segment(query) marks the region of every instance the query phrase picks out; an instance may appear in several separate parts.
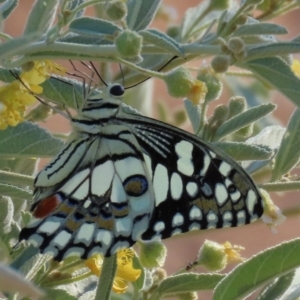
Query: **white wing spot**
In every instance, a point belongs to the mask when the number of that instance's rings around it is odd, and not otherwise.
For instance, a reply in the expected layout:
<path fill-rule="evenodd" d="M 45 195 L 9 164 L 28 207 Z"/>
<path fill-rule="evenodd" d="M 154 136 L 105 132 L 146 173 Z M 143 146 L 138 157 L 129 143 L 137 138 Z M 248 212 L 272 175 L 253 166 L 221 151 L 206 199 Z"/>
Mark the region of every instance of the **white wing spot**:
<path fill-rule="evenodd" d="M 238 222 L 238 226 L 243 225 L 246 223 L 246 216 L 245 211 L 239 211 L 237 214 Z"/>
<path fill-rule="evenodd" d="M 54 217 L 50 219 L 46 221 L 38 228 L 38 232 L 43 232 L 47 234 L 48 235 L 50 235 L 56 231 L 61 225 L 63 221 L 63 219 L 55 217 L 55 220 L 53 220 L 54 218 Z"/>
<path fill-rule="evenodd" d="M 69 249 L 68 249 L 65 254 L 64 257 L 65 258 L 72 256 L 81 257 L 83 255 L 84 251 L 84 249 L 80 247 L 73 247 Z"/>
<path fill-rule="evenodd" d="M 190 220 L 201 220 L 202 218 L 202 213 L 201 211 L 197 206 L 193 205 L 190 211 L 189 216 Z"/>
<path fill-rule="evenodd" d="M 72 195 L 74 198 L 82 200 L 83 199 L 88 195 L 89 190 L 88 179 L 87 177 L 90 171 L 89 169 L 84 169 L 86 170 L 81 171 L 76 174 L 62 186 L 59 190 L 63 192 L 68 195 L 72 193 Z"/>
<path fill-rule="evenodd" d="M 110 188 L 112 179 L 115 172 L 113 162 L 109 160 L 104 163 L 95 167 L 95 168 L 92 175 L 92 180 L 91 184 L 92 188 L 92 194 L 99 196 L 101 196 L 106 193 L 109 188 Z"/>
<path fill-rule="evenodd" d="M 200 224 L 196 223 L 192 223 L 189 227 L 189 231 L 200 230 L 201 228 Z"/>
<path fill-rule="evenodd" d="M 112 189 L 110 198 L 112 203 L 121 203 L 126 201 L 127 197 L 124 187 L 119 177 L 115 174 L 112 185 Z"/>
<path fill-rule="evenodd" d="M 176 213 L 173 217 L 172 222 L 172 226 L 175 227 L 182 225 L 184 221 L 184 218 L 182 214 L 178 213 Z"/>
<path fill-rule="evenodd" d="M 182 230 L 178 228 L 176 228 L 171 234 L 171 236 L 174 236 L 182 233 Z"/>
<path fill-rule="evenodd" d="M 218 217 L 214 212 L 210 210 L 208 214 L 207 215 L 207 219 L 209 224 L 208 228 L 215 228 L 216 226 L 217 221 L 218 223 Z"/>
<path fill-rule="evenodd" d="M 31 235 L 28 240 L 33 246 L 38 247 L 41 245 L 44 239 L 40 235 L 35 233 L 36 234 Z"/>
<path fill-rule="evenodd" d="M 234 201 L 236 201 L 240 199 L 241 195 L 241 194 L 237 189 L 235 192 L 231 193 L 230 194 L 231 199 Z"/>
<path fill-rule="evenodd" d="M 154 225 L 154 229 L 156 232 L 160 232 L 165 229 L 165 225 L 164 222 L 160 221 L 158 222 Z"/>
<path fill-rule="evenodd" d="M 168 172 L 165 166 L 158 164 L 156 167 L 153 180 L 153 185 L 155 197 L 156 206 L 157 206 L 162 202 L 166 200 L 168 192 L 169 187 L 169 183 Z"/>
<path fill-rule="evenodd" d="M 131 233 L 133 224 L 132 223 L 132 219 L 129 217 L 123 217 L 125 218 L 116 219 L 115 222 L 115 226 L 116 236 L 120 235 L 125 236 L 129 236 Z"/>
<path fill-rule="evenodd" d="M 51 242 L 51 244 L 55 244 L 56 245 L 61 249 L 63 249 L 67 244 L 70 240 L 72 236 L 73 235 L 64 230 L 60 231 Z"/>
<path fill-rule="evenodd" d="M 214 152 L 210 151 L 209 150 L 209 154 L 210 154 L 212 158 L 216 158 L 216 154 Z"/>
<path fill-rule="evenodd" d="M 115 162 L 115 168 L 120 177 L 121 181 L 124 181 L 128 176 L 133 175 L 139 174 L 146 175 L 145 173 L 144 166 L 141 160 L 138 159 L 134 157 L 126 157 L 125 159 L 119 160 Z"/>
<path fill-rule="evenodd" d="M 181 141 L 175 145 L 175 150 L 178 156 L 177 165 L 177 169 L 183 174 L 190 176 L 194 173 L 194 166 L 192 160 L 192 155 L 193 145 L 190 143 L 186 141 Z"/>
<path fill-rule="evenodd" d="M 215 196 L 217 201 L 219 205 L 223 205 L 226 201 L 228 197 L 228 193 L 227 190 L 223 184 L 219 183 L 217 183 L 215 187 Z"/>
<path fill-rule="evenodd" d="M 81 225 L 78 231 L 77 232 L 75 239 L 75 243 L 79 243 L 82 242 L 87 246 L 91 243 L 94 233 L 96 224 L 95 226 L 94 222 L 93 224 L 84 223 L 86 224 Z"/>
<path fill-rule="evenodd" d="M 224 161 L 220 164 L 219 169 L 220 173 L 224 176 L 227 177 L 229 173 L 232 169 L 232 167 L 226 162 Z"/>
<path fill-rule="evenodd" d="M 171 195 L 174 200 L 179 200 L 182 195 L 183 189 L 183 185 L 182 180 L 179 174 L 174 172 L 175 173 L 172 173 L 170 185 L 171 193 Z"/>
<path fill-rule="evenodd" d="M 201 173 L 199 173 L 201 177 L 204 177 L 205 176 L 211 162 L 211 159 L 209 155 L 205 154 L 203 158 L 203 167 L 200 172 Z"/>
<path fill-rule="evenodd" d="M 253 215 L 254 213 L 254 207 L 257 201 L 257 198 L 253 190 L 249 190 L 248 193 L 246 201 L 247 208 L 250 215 Z"/>
<path fill-rule="evenodd" d="M 196 196 L 196 195 L 198 192 L 198 187 L 196 183 L 194 182 L 189 182 L 186 187 L 188 193 L 190 197 L 192 197 Z"/>
<path fill-rule="evenodd" d="M 87 199 L 84 203 L 83 207 L 86 208 L 88 208 L 92 202 L 91 201 L 90 199 Z"/>
<path fill-rule="evenodd" d="M 226 211 L 223 215 L 223 220 L 226 222 L 228 222 L 232 220 L 232 216 L 233 217 L 231 212 L 230 211 Z"/>
<path fill-rule="evenodd" d="M 99 228 L 95 237 L 95 241 L 103 243 L 106 247 L 110 246 L 113 237 L 111 232 L 106 230 L 100 229 Z"/>

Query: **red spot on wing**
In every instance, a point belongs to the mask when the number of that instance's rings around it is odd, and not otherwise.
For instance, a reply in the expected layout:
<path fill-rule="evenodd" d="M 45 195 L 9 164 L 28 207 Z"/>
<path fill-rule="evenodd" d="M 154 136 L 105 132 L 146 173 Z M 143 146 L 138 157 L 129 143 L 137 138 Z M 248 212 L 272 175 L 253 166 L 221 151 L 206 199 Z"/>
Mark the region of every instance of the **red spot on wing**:
<path fill-rule="evenodd" d="M 53 195 L 40 201 L 35 208 L 33 212 L 33 216 L 37 218 L 44 218 L 51 214 L 62 201 L 60 196 L 56 194 L 54 195 Z"/>

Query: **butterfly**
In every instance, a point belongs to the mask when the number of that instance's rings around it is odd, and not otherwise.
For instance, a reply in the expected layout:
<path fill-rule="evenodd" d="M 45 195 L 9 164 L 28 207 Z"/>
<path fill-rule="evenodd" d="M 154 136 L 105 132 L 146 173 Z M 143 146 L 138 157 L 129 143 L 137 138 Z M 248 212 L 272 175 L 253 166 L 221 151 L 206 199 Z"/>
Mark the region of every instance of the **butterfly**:
<path fill-rule="evenodd" d="M 27 240 L 39 248 L 42 253 L 50 253 L 58 262 L 72 255 L 86 258 L 96 253 L 111 256 L 119 249 L 131 247 L 137 241 L 148 241 L 168 238 L 175 235 L 194 230 L 240 226 L 257 220 L 263 214 L 263 205 L 260 193 L 250 177 L 240 165 L 227 155 L 210 144 L 192 134 L 157 120 L 125 111 L 122 107 L 123 86 L 119 84 L 111 84 L 97 94 L 86 98 L 82 107 L 78 108 L 77 116 L 70 118 L 73 130 L 69 140 L 61 151 L 40 171 L 35 179 L 31 222 L 20 232 L 20 240 Z"/>

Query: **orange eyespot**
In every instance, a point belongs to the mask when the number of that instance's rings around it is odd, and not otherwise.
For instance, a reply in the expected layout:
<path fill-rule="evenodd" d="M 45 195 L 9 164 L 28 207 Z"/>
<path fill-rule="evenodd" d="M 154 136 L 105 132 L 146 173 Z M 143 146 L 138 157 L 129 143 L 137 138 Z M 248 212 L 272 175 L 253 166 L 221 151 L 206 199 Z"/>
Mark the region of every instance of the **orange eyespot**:
<path fill-rule="evenodd" d="M 33 216 L 37 218 L 44 218 L 46 217 L 53 212 L 56 207 L 62 202 L 61 197 L 57 194 L 55 194 L 51 196 L 42 200 L 38 204 L 35 208 L 33 212 Z"/>

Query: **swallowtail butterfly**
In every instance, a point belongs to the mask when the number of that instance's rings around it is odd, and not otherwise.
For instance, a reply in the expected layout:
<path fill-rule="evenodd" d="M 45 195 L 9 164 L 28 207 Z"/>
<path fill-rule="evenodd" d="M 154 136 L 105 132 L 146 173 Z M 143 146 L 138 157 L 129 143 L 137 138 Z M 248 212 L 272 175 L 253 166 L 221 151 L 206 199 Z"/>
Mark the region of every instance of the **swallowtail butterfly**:
<path fill-rule="evenodd" d="M 56 261 L 71 256 L 86 258 L 97 252 L 109 257 L 119 249 L 129 247 L 139 240 L 145 241 L 168 238 L 174 235 L 193 230 L 241 226 L 257 220 L 263 214 L 263 207 L 261 195 L 250 177 L 238 164 L 225 154 L 208 143 L 189 133 L 159 121 L 124 111 L 121 106 L 124 89 L 120 84 L 112 84 L 96 96 L 88 97 L 76 117 L 71 118 L 73 132 L 69 141 L 56 157 L 40 171 L 35 180 L 34 203 L 32 207 L 33 219 L 20 233 L 20 240 L 27 239 L 39 248 L 42 253 L 51 253 Z"/>

